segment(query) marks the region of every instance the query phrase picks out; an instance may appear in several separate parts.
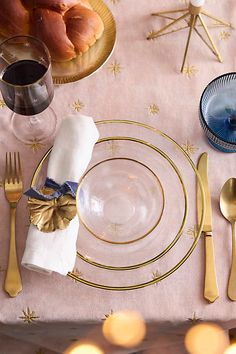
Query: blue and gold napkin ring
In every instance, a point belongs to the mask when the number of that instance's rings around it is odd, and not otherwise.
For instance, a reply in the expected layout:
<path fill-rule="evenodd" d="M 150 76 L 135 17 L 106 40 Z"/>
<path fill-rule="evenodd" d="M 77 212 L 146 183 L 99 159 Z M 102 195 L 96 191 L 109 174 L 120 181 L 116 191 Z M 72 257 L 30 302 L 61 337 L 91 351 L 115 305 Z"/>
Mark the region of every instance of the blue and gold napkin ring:
<path fill-rule="evenodd" d="M 76 182 L 67 181 L 61 185 L 57 183 L 53 180 L 49 178 L 47 178 L 43 187 L 39 189 L 33 187 L 24 193 L 26 195 L 29 197 L 28 202 L 29 211 L 30 215 L 30 222 L 37 227 L 40 231 L 48 233 L 60 229 L 60 230 L 64 229 L 68 226 L 70 222 L 76 215 L 76 193 L 78 186 Z"/>

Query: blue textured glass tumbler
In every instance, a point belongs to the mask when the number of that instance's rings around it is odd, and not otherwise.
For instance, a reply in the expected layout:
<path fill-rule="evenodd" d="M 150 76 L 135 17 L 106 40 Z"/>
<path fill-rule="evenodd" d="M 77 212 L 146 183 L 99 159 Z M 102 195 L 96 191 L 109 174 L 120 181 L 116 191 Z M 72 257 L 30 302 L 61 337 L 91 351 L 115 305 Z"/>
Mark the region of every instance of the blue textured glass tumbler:
<path fill-rule="evenodd" d="M 199 115 L 201 124 L 211 145 L 224 152 L 236 152 L 236 72 L 225 74 L 216 78 L 208 84 L 202 94 L 200 101 Z"/>

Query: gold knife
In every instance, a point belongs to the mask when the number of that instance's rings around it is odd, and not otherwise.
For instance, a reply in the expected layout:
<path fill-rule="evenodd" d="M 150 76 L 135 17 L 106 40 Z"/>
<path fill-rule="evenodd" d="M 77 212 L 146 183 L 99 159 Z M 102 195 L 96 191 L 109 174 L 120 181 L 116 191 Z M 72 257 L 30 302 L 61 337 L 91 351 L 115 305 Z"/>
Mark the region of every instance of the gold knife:
<path fill-rule="evenodd" d="M 206 211 L 202 231 L 205 236 L 205 271 L 204 294 L 204 298 L 212 303 L 219 297 L 219 293 L 215 266 L 215 262 L 214 249 L 212 229 L 212 216 L 211 199 L 209 187 L 208 182 L 208 155 L 206 152 L 201 155 L 199 159 L 197 168 L 200 175 L 202 181 L 206 204 Z M 197 202 L 198 218 L 200 218 L 202 211 L 202 203 L 200 189 L 198 186 L 197 191 Z"/>

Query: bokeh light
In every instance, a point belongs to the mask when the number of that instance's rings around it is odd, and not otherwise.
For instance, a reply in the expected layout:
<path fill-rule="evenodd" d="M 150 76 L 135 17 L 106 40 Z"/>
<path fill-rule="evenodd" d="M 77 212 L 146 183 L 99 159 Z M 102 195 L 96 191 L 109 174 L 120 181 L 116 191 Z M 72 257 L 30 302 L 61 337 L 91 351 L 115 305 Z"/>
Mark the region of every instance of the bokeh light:
<path fill-rule="evenodd" d="M 224 354 L 236 354 L 236 344 L 233 344 L 229 346 L 224 352 Z"/>
<path fill-rule="evenodd" d="M 143 340 L 146 334 L 146 328 L 145 323 L 141 316 L 137 312 L 129 311 L 123 311 L 121 312 L 116 312 L 111 315 L 104 321 L 103 326 L 103 332 L 104 336 L 110 343 L 124 347 L 129 348 L 134 347 L 140 344 Z"/>
<path fill-rule="evenodd" d="M 90 343 L 86 343 L 76 342 L 69 346 L 64 353 L 65 354 L 104 354 L 104 353 L 99 347 L 94 344 Z"/>
<path fill-rule="evenodd" d="M 222 354 L 229 344 L 228 338 L 226 334 L 221 327 L 214 324 L 206 323 L 202 323 L 204 324 L 199 324 L 192 327 L 187 333 L 185 337 L 185 345 L 188 352 L 192 354 Z"/>

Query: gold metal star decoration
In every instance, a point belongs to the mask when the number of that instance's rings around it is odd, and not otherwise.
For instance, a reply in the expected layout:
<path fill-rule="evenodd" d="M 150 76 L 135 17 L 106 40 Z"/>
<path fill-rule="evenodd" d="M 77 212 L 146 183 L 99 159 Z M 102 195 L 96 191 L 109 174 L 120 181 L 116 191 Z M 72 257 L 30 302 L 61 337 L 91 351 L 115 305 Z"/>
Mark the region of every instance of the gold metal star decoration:
<path fill-rule="evenodd" d="M 5 102 L 1 99 L 0 100 L 0 108 L 4 108 L 6 106 Z"/>
<path fill-rule="evenodd" d="M 23 316 L 18 317 L 23 320 L 23 322 L 30 324 L 36 322 L 37 322 L 37 321 L 40 317 L 36 315 L 35 311 L 31 311 L 29 307 L 28 306 L 26 310 L 22 310 Z"/>
<path fill-rule="evenodd" d="M 192 226 L 194 227 L 189 227 L 187 231 L 187 235 L 192 239 L 195 239 L 197 237 L 198 231 L 196 225 Z"/>
<path fill-rule="evenodd" d="M 230 36 L 230 32 L 224 30 L 220 32 L 219 35 L 219 39 L 222 40 L 228 40 Z"/>
<path fill-rule="evenodd" d="M 45 145 L 36 138 L 34 138 L 30 141 L 28 142 L 30 143 L 26 143 L 26 147 L 27 146 L 35 153 L 41 150 L 44 146 Z"/>
<path fill-rule="evenodd" d="M 161 273 L 157 270 L 156 270 L 152 272 L 152 279 L 154 280 L 161 276 Z M 159 283 L 160 282 L 157 282 L 153 285 L 157 286 Z"/>
<path fill-rule="evenodd" d="M 148 111 L 150 115 L 158 115 L 160 111 L 159 107 L 155 104 L 151 104 L 150 106 L 149 104 Z"/>
<path fill-rule="evenodd" d="M 185 144 L 182 144 L 182 147 L 185 152 L 189 155 L 192 155 L 199 149 L 193 145 L 187 140 Z"/>
<path fill-rule="evenodd" d="M 113 155 L 115 155 L 118 151 L 119 153 L 120 148 L 117 143 L 117 142 L 112 140 L 112 141 L 107 142 L 106 146 L 106 150 L 109 152 Z"/>
<path fill-rule="evenodd" d="M 115 75 L 115 76 L 121 72 L 121 68 L 120 64 L 116 61 L 113 62 L 113 63 L 108 66 L 108 68 L 109 72 L 110 72 Z"/>
<path fill-rule="evenodd" d="M 191 324 L 192 325 L 194 325 L 201 321 L 202 321 L 202 319 L 197 317 L 196 315 L 196 311 L 195 313 L 194 311 L 192 317 L 187 319 Z"/>
<path fill-rule="evenodd" d="M 114 311 L 111 309 L 109 313 L 105 314 L 103 320 L 102 318 L 103 321 L 110 317 L 112 314 L 113 316 Z"/>
<path fill-rule="evenodd" d="M 195 76 L 198 71 L 196 67 L 192 65 L 186 64 L 188 65 L 184 66 L 183 70 L 183 74 L 188 78 L 190 79 L 194 76 Z"/>
<path fill-rule="evenodd" d="M 77 112 L 79 112 L 83 109 L 81 108 L 84 108 L 84 105 L 80 100 L 76 100 L 78 101 L 74 102 L 73 107 Z"/>

